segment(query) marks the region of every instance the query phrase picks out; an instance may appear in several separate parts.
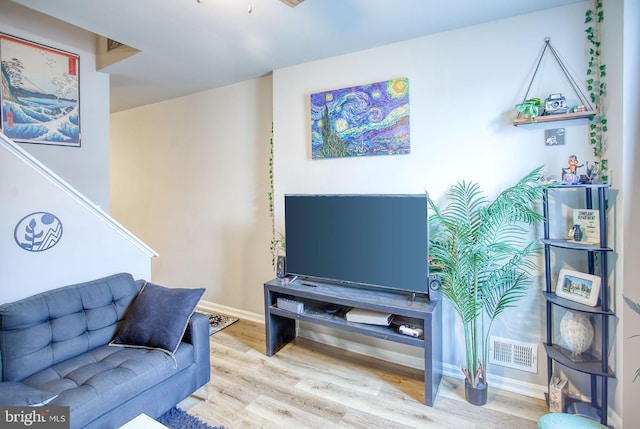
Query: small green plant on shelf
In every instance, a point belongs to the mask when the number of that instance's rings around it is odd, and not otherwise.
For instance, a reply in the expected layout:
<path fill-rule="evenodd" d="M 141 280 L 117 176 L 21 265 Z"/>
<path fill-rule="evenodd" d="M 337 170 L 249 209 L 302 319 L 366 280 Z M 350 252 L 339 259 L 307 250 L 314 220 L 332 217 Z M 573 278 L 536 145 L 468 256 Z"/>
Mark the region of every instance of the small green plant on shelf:
<path fill-rule="evenodd" d="M 537 117 L 542 114 L 544 109 L 544 105 L 539 98 L 529 98 L 520 103 L 515 106 L 516 110 L 523 116 L 531 119 L 532 122 L 535 122 Z"/>

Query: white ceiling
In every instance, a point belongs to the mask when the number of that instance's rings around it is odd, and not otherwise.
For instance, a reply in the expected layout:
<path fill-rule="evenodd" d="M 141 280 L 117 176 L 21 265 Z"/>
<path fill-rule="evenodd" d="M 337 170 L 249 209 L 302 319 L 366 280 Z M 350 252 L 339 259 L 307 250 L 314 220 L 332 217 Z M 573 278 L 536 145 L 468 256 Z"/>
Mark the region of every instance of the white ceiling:
<path fill-rule="evenodd" d="M 277 0 L 160 0 L 12 0 L 15 2 L 102 36 L 116 40 L 142 51 L 105 69 L 111 76 L 111 111 L 115 112 L 259 77 L 279 68 L 375 47 L 449 30 L 578 2 L 582 0 L 306 0 L 294 9 Z M 248 13 L 249 4 L 253 12 Z"/>

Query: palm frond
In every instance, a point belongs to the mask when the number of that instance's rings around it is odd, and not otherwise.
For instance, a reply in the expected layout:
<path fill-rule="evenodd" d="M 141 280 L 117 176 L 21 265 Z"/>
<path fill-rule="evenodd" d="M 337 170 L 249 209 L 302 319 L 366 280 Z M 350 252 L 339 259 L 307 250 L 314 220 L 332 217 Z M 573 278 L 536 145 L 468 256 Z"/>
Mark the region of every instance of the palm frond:
<path fill-rule="evenodd" d="M 623 298 L 624 300 L 631 309 L 638 314 L 640 314 L 640 305 L 629 298 L 623 295 Z"/>
<path fill-rule="evenodd" d="M 627 297 L 623 295 L 623 298 L 626 303 L 632 310 L 638 314 L 640 314 L 640 304 L 639 304 Z M 640 368 L 638 368 L 635 373 L 633 380 L 634 383 L 639 376 L 640 378 Z M 634 338 L 640 336 L 640 335 L 634 335 L 629 337 L 630 338 Z"/>
<path fill-rule="evenodd" d="M 543 215 L 532 207 L 532 206 L 541 201 L 543 196 L 543 191 L 546 186 L 541 184 L 543 176 L 543 167 L 538 167 L 518 181 L 517 183 L 501 192 L 487 209 L 500 217 L 504 217 L 511 222 L 522 222 L 531 225 L 544 220 Z"/>

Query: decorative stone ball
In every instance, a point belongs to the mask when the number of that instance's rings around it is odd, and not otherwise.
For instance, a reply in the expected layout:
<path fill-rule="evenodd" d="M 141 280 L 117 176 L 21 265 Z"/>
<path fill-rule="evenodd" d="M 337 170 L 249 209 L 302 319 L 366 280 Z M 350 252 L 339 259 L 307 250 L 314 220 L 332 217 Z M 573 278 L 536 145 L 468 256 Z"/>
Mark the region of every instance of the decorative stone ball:
<path fill-rule="evenodd" d="M 581 354 L 590 347 L 594 337 L 594 329 L 588 315 L 584 313 L 568 311 L 561 319 L 560 328 L 560 332 L 563 339 L 566 343 L 568 348 L 577 355 Z"/>

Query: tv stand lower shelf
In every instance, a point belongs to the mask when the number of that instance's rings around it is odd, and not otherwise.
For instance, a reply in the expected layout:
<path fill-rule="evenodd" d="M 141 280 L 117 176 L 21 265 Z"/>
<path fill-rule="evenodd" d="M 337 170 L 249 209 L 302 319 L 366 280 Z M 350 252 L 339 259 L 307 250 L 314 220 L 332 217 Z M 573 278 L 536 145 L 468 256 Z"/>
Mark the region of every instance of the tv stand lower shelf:
<path fill-rule="evenodd" d="M 346 286 L 337 284 L 317 283 L 312 288 L 297 281 L 289 283 L 287 279 L 274 279 L 264 284 L 265 308 L 266 356 L 272 356 L 297 336 L 296 320 L 307 322 L 345 331 L 422 348 L 424 352 L 424 362 L 425 404 L 433 407 L 442 375 L 442 320 L 441 299 L 433 297 L 429 298 L 419 293 L 416 297 L 410 292 L 401 292 Z M 423 329 L 423 337 L 417 338 L 398 333 L 394 327 L 350 322 L 346 320 L 345 315 L 350 308 L 358 308 L 389 313 L 402 318 Z M 298 313 L 277 307 L 277 298 L 288 298 L 304 304 L 304 311 Z"/>

